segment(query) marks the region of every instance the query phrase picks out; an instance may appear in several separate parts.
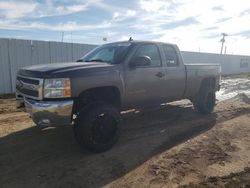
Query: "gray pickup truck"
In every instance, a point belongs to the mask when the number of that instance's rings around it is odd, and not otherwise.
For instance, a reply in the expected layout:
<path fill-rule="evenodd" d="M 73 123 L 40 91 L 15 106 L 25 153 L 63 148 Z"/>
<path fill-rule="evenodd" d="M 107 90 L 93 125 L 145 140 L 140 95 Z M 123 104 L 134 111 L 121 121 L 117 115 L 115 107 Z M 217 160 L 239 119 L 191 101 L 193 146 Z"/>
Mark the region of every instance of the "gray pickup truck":
<path fill-rule="evenodd" d="M 219 90 L 221 66 L 213 64 L 192 64 L 184 65 L 181 54 L 176 45 L 158 42 L 138 41 L 125 41 L 106 44 L 98 47 L 91 51 L 76 62 L 60 63 L 37 65 L 23 68 L 18 71 L 16 83 L 16 91 L 17 107 L 23 109 L 28 112 L 35 123 L 41 126 L 54 126 L 66 124 L 73 124 L 75 137 L 79 144 L 94 152 L 102 152 L 108 150 L 117 142 L 119 135 L 121 117 L 120 112 L 129 109 L 141 109 L 150 107 L 164 103 L 182 99 L 190 99 L 193 103 L 196 110 L 201 113 L 211 113 L 215 105 L 215 92 Z"/>

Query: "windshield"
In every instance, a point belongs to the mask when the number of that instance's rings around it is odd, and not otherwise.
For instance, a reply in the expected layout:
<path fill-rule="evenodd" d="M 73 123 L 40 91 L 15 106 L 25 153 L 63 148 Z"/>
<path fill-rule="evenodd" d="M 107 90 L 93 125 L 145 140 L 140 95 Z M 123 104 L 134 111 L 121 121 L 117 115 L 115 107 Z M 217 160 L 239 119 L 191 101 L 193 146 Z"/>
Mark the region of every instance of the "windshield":
<path fill-rule="evenodd" d="M 109 63 L 114 64 L 120 63 L 126 55 L 132 43 L 124 42 L 122 43 L 109 44 L 98 47 L 88 53 L 77 61 L 80 62 L 91 62 L 96 61 L 101 62 L 105 62 Z"/>

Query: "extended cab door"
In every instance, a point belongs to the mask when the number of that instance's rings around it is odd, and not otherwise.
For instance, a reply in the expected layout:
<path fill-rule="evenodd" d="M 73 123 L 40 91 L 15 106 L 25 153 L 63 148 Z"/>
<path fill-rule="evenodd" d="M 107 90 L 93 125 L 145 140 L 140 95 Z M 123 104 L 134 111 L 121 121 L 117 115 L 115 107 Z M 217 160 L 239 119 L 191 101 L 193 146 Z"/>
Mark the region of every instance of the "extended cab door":
<path fill-rule="evenodd" d="M 179 50 L 177 46 L 169 44 L 162 44 L 163 56 L 163 64 L 166 70 L 166 82 L 163 87 L 166 87 L 166 96 L 168 101 L 177 100 L 182 98 L 185 90 L 186 80 L 186 72 L 184 64 L 183 64 L 181 55 Z"/>
<path fill-rule="evenodd" d="M 160 53 L 159 46 L 153 43 L 143 43 L 138 46 L 131 58 L 126 68 L 125 75 L 125 106 L 133 107 L 138 106 L 144 106 L 158 103 L 165 99 L 164 85 L 166 78 L 165 70 L 162 66 L 162 62 Z M 131 67 L 130 62 L 134 61 L 136 57 L 148 56 L 151 60 L 151 65 Z"/>

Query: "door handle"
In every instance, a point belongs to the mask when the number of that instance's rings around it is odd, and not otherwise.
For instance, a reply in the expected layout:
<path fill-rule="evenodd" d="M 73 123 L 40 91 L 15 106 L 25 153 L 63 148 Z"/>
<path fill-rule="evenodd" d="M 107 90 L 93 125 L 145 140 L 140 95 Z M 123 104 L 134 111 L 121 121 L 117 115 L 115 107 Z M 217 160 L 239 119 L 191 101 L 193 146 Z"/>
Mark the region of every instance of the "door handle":
<path fill-rule="evenodd" d="M 165 76 L 165 74 L 161 72 L 159 72 L 156 74 L 154 75 L 160 78 L 164 76 Z"/>

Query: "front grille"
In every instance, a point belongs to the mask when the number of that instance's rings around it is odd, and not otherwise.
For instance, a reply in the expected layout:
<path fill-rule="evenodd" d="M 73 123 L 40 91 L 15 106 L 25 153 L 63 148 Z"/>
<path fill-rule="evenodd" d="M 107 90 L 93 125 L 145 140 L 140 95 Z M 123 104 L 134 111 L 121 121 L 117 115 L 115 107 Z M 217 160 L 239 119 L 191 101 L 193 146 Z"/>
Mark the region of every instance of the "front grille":
<path fill-rule="evenodd" d="M 34 78 L 24 77 L 19 75 L 17 76 L 16 85 L 16 89 L 19 94 L 24 96 L 24 97 L 36 99 L 42 99 L 42 90 L 43 80 L 38 78 Z"/>
<path fill-rule="evenodd" d="M 39 97 L 39 95 L 38 91 L 35 91 L 23 88 L 19 88 L 17 85 L 16 89 L 23 94 L 33 97 Z"/>
<path fill-rule="evenodd" d="M 39 85 L 39 80 L 29 79 L 31 78 L 26 78 L 18 76 L 17 75 L 17 80 L 20 80 L 26 83 L 37 85 Z"/>

